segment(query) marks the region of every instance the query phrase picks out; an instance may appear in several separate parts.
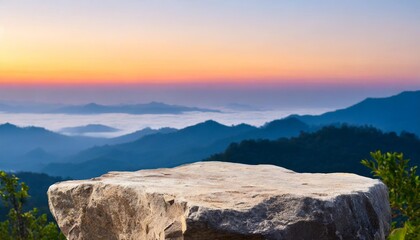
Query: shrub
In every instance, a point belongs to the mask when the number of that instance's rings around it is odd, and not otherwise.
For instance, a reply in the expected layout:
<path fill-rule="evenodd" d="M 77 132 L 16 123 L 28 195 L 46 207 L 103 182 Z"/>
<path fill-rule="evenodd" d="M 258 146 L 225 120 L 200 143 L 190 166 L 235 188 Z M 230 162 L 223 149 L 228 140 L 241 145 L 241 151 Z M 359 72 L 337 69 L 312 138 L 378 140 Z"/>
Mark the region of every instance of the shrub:
<path fill-rule="evenodd" d="M 362 160 L 362 164 L 367 167 L 370 168 L 374 176 L 380 178 L 388 188 L 389 194 L 389 201 L 391 206 L 393 217 L 392 231 L 389 237 L 391 239 L 420 239 L 420 180 L 418 175 L 416 174 L 417 166 L 409 167 L 409 160 L 404 158 L 403 153 L 387 153 L 383 154 L 379 151 L 370 153 L 373 160 Z"/>
<path fill-rule="evenodd" d="M 29 196 L 28 191 L 29 187 L 25 183 L 21 182 L 19 184 L 19 180 L 16 176 L 8 174 L 4 171 L 0 171 L 0 196 L 3 203 L 6 207 L 10 208 L 7 220 L 0 222 L 0 239 L 5 240 L 51 240 L 56 239 L 61 240 L 61 239 L 65 240 L 64 235 L 59 230 L 55 223 L 47 221 L 47 217 L 46 214 L 39 215 L 36 208 L 26 212 L 23 211 L 23 206 L 30 196 Z"/>

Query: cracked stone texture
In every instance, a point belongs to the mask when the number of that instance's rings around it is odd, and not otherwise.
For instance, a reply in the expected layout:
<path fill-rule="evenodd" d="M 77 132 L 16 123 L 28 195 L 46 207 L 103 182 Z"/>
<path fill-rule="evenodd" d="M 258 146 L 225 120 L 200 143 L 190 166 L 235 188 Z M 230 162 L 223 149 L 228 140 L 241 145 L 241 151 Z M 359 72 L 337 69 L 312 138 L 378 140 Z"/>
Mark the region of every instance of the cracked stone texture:
<path fill-rule="evenodd" d="M 386 186 L 378 180 L 347 173 L 314 174 L 308 173 L 297 173 L 280 167 L 269 165 L 249 165 L 219 162 L 200 162 L 168 169 L 145 170 L 134 172 L 111 172 L 100 177 L 88 180 L 68 181 L 52 185 L 48 191 L 50 209 L 66 237 L 71 240 L 121 239 L 143 239 L 147 240 L 164 239 L 181 240 L 195 239 L 200 240 L 235 239 L 384 239 L 389 232 L 391 217 Z"/>

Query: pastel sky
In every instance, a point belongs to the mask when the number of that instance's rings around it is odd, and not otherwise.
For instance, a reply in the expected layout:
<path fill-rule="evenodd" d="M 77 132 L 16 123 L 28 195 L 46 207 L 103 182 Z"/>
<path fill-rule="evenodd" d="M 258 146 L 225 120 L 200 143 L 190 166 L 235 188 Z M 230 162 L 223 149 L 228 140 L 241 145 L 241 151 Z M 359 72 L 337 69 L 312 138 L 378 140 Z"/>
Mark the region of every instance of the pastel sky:
<path fill-rule="evenodd" d="M 223 83 L 311 84 L 319 83 L 352 85 L 363 84 L 398 84 L 411 86 L 420 84 L 420 1 L 356 0 L 329 1 L 223 0 L 202 0 L 198 1 L 176 0 L 125 1 L 95 0 L 34 0 L 8 1 L 0 0 L 0 85 L 19 84 L 114 84 Z"/>
<path fill-rule="evenodd" d="M 9 101 L 80 103 L 94 102 L 101 103 L 135 103 L 152 101 L 201 106 L 221 106 L 232 103 L 238 103 L 265 108 L 336 108 L 348 106 L 367 97 L 381 97 L 396 94 L 402 90 L 420 90 L 420 1 L 416 0 L 328 0 L 292 0 L 288 1 L 272 0 L 93 0 L 26 0 L 12 1 L 0 0 L 0 103 Z"/>

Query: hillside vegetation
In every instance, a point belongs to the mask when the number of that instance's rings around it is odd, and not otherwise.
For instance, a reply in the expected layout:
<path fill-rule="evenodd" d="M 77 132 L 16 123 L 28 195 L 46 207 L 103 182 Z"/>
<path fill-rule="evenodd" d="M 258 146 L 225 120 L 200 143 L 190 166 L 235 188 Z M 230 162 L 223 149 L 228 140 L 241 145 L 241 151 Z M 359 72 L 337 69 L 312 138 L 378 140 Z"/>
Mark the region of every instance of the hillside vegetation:
<path fill-rule="evenodd" d="M 239 143 L 233 143 L 222 153 L 214 155 L 206 160 L 209 161 L 222 161 L 249 164 L 272 164 L 287 168 L 299 172 L 348 172 L 360 174 L 366 176 L 370 176 L 370 171 L 360 164 L 360 160 L 369 157 L 369 153 L 377 150 L 381 150 L 387 152 L 404 152 L 407 157 L 412 159 L 411 164 L 416 165 L 420 165 L 420 140 L 414 134 L 406 133 L 397 134 L 392 132 L 386 133 L 372 127 L 359 127 L 343 125 L 339 127 L 335 126 L 331 126 L 325 127 L 316 132 L 310 133 L 302 133 L 297 137 L 293 137 L 289 139 L 283 138 L 273 141 L 267 140 L 246 140 Z"/>

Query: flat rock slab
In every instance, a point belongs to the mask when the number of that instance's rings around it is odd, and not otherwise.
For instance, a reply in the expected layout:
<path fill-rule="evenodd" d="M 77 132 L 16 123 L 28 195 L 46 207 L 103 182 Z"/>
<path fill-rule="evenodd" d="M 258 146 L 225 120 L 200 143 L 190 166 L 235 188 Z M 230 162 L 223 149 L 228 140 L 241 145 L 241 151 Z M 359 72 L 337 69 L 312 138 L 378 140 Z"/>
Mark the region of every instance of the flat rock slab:
<path fill-rule="evenodd" d="M 248 165 L 219 162 L 199 162 L 193 164 L 167 169 L 145 170 L 134 172 L 111 172 L 100 177 L 88 180 L 62 182 L 52 185 L 48 191 L 50 209 L 66 237 L 71 240 L 122 239 L 143 239 L 147 240 L 164 239 L 196 239 L 200 240 L 231 239 L 384 239 L 389 232 L 391 217 L 386 186 L 380 181 L 352 174 L 342 173 L 321 174 L 297 173 L 280 167 L 269 165 Z"/>

